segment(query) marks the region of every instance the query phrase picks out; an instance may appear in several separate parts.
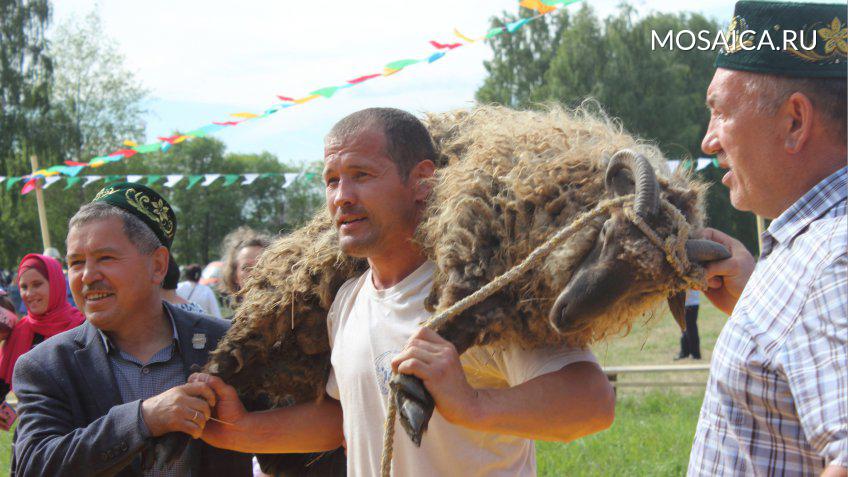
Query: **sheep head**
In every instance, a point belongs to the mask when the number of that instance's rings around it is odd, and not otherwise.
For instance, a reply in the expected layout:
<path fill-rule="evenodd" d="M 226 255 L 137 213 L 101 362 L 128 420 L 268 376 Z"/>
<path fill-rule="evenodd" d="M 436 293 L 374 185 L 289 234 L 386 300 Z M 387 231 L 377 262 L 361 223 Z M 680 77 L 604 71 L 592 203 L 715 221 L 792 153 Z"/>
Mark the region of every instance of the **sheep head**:
<path fill-rule="evenodd" d="M 664 252 L 649 242 L 641 230 L 620 210 L 613 210 L 599 231 L 592 247 L 572 274 L 571 278 L 559 295 L 550 311 L 549 318 L 551 325 L 562 335 L 579 335 L 597 326 L 597 320 L 608 319 L 621 323 L 621 316 L 633 316 L 635 311 L 642 311 L 660 299 L 667 297 L 673 314 L 681 329 L 685 327 L 683 317 L 684 281 L 665 260 Z M 622 150 L 615 154 L 608 163 L 605 180 L 606 189 L 613 196 L 635 193 L 633 211 L 650 226 L 658 231 L 673 232 L 660 208 L 661 190 L 653 169 L 647 159 L 629 150 Z M 689 239 L 686 244 L 687 256 L 691 262 L 701 264 L 713 260 L 728 258 L 730 254 L 723 246 L 711 241 Z"/>

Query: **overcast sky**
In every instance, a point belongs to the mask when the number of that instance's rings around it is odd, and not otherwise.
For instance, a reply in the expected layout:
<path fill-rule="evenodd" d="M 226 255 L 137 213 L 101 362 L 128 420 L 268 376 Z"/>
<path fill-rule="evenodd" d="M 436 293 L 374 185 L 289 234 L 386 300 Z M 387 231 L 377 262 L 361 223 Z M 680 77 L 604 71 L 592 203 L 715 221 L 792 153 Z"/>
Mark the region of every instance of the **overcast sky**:
<path fill-rule="evenodd" d="M 396 1 L 381 0 L 302 2 L 271 0 L 214 1 L 206 0 L 148 0 L 140 3 L 123 0 L 55 0 L 53 24 L 96 10 L 101 17 L 104 33 L 126 57 L 126 65 L 150 91 L 147 122 L 148 139 L 179 129 L 185 132 L 213 121 L 226 121 L 229 113 L 248 111 L 260 113 L 275 102 L 275 94 L 300 97 L 320 87 L 338 85 L 361 75 L 380 72 L 384 64 L 397 59 L 426 57 L 434 51 L 427 41 L 453 42 L 453 27 L 474 38 L 487 32 L 490 17 L 517 10 L 517 0 L 464 1 L 460 0 Z M 335 121 L 356 110 L 372 106 L 392 106 L 415 112 L 441 111 L 470 105 L 485 76 L 483 61 L 491 56 L 491 49 L 483 43 L 461 47 L 433 64 L 416 64 L 393 76 L 372 80 L 358 87 L 341 91 L 330 99 L 320 99 L 215 134 L 233 152 L 271 152 L 284 162 L 294 163 L 322 158 L 322 137 Z M 696 3 L 671 0 L 633 1 L 638 13 L 680 11 L 684 5 L 723 22 L 732 15 L 732 0 L 702 0 Z M 590 2 L 602 18 L 613 12 L 620 0 L 606 0 Z"/>

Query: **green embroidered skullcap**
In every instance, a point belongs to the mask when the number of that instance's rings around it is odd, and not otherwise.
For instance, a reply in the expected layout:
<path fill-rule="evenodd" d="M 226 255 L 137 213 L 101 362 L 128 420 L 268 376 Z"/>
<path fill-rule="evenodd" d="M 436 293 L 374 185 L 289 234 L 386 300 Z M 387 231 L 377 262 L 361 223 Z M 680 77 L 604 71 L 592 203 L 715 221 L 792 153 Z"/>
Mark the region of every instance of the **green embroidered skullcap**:
<path fill-rule="evenodd" d="M 715 66 L 721 68 L 795 77 L 824 78 L 846 78 L 848 47 L 848 28 L 846 24 L 846 4 L 801 3 L 754 1 L 738 1 L 735 7 L 734 15 L 725 34 L 727 47 L 723 47 L 716 58 Z"/>
<path fill-rule="evenodd" d="M 92 202 L 104 202 L 124 210 L 137 217 L 151 229 L 164 246 L 170 249 L 176 232 L 177 223 L 174 212 L 170 204 L 155 191 L 141 184 L 125 182 L 107 186 L 97 193 Z"/>

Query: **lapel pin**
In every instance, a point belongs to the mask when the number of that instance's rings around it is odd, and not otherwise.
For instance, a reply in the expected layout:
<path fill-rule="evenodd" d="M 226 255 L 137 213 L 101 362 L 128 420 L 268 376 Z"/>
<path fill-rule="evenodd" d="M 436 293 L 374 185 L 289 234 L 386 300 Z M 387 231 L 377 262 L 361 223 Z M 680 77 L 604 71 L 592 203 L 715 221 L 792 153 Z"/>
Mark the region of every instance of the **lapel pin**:
<path fill-rule="evenodd" d="M 200 350 L 204 349 L 206 345 L 206 335 L 202 333 L 195 333 L 192 338 L 192 345 L 193 349 Z"/>

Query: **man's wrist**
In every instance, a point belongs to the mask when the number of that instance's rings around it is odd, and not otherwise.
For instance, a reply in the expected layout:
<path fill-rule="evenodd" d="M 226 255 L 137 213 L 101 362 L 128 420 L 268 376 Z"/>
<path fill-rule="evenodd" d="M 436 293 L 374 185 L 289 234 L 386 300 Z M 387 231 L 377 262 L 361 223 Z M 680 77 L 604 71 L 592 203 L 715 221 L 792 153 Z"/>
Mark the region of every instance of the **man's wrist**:
<path fill-rule="evenodd" d="M 152 437 L 152 435 L 144 419 L 142 408 L 143 400 L 139 400 L 137 409 L 138 409 L 137 423 L 138 429 L 142 438 L 146 439 Z"/>

